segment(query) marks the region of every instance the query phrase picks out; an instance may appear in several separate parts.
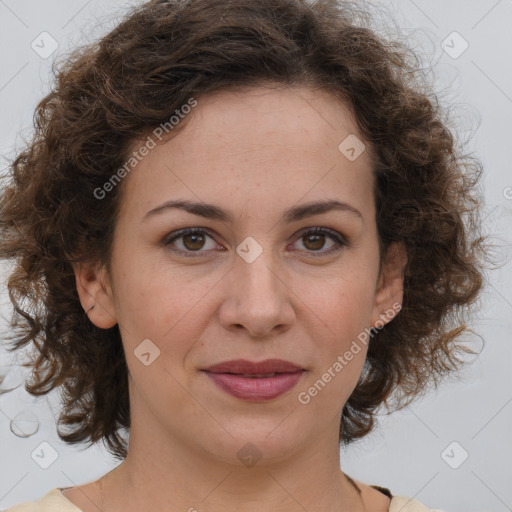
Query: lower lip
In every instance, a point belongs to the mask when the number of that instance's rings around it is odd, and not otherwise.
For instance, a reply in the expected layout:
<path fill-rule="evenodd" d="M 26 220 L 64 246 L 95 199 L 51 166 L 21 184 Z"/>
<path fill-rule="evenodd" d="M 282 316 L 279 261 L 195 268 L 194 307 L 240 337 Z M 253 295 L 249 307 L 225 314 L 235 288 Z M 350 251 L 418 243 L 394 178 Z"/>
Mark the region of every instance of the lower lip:
<path fill-rule="evenodd" d="M 233 374 L 227 374 L 206 372 L 209 378 L 225 392 L 240 399 L 254 401 L 263 401 L 275 398 L 283 394 L 293 388 L 298 383 L 304 371 L 300 370 L 296 372 L 278 374 L 273 377 L 251 378 Z"/>

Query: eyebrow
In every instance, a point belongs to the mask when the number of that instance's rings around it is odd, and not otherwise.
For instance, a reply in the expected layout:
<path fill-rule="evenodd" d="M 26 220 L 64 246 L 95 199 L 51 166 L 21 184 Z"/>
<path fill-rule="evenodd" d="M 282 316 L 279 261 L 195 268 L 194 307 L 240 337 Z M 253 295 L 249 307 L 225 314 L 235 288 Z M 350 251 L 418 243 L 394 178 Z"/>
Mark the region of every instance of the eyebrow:
<path fill-rule="evenodd" d="M 146 213 L 143 219 L 144 222 L 149 218 L 162 213 L 170 209 L 181 209 L 189 213 L 209 219 L 216 220 L 231 224 L 234 224 L 234 217 L 232 213 L 216 205 L 200 202 L 194 202 L 187 200 L 169 200 Z M 280 221 L 289 223 L 298 221 L 308 217 L 325 213 L 334 210 L 349 212 L 357 216 L 364 222 L 363 216 L 359 210 L 347 203 L 336 200 L 321 201 L 311 202 L 296 206 L 284 212 Z"/>

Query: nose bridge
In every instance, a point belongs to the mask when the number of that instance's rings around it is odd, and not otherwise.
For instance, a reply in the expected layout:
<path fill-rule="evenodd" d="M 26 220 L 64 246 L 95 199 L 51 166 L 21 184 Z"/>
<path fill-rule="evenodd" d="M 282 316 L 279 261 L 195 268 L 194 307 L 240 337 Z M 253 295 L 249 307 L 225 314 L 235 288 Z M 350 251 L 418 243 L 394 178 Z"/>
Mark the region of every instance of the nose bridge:
<path fill-rule="evenodd" d="M 245 291 L 244 296 L 253 299 L 261 299 L 260 292 L 266 294 L 267 301 L 272 301 L 281 295 L 281 281 L 278 276 L 278 271 L 279 265 L 276 265 L 275 256 L 269 244 L 264 247 L 252 237 L 248 237 L 238 246 L 236 250 L 238 257 L 235 264 L 235 271 L 237 275 L 237 280 Z"/>
<path fill-rule="evenodd" d="M 248 237 L 238 247 L 233 269 L 233 279 L 230 284 L 231 288 L 228 293 L 231 299 L 230 303 L 229 314 L 224 316 L 224 320 L 231 324 L 241 325 L 248 329 L 252 334 L 261 336 L 271 331 L 274 327 L 292 323 L 293 317 L 293 311 L 284 278 L 279 275 L 281 266 L 270 246 L 258 243 L 254 238 Z"/>

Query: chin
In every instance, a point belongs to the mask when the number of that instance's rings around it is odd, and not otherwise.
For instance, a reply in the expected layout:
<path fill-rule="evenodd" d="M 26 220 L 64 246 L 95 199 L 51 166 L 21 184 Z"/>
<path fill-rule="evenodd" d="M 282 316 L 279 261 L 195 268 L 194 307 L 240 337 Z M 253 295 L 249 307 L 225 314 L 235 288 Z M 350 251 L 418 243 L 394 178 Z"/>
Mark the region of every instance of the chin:
<path fill-rule="evenodd" d="M 306 441 L 300 429 L 280 424 L 286 413 L 279 421 L 261 420 L 256 420 L 249 424 L 245 421 L 237 425 L 230 424 L 225 427 L 229 434 L 225 432 L 217 439 L 210 437 L 207 441 L 206 450 L 210 452 L 212 456 L 225 463 L 238 465 L 242 464 L 248 467 L 277 464 L 288 459 L 303 446 Z"/>

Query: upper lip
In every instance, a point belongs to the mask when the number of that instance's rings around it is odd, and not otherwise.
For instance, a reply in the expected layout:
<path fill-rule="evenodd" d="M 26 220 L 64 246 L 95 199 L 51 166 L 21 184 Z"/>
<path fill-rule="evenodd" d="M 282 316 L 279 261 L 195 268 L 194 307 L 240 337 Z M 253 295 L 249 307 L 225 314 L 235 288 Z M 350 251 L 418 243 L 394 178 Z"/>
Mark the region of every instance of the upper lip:
<path fill-rule="evenodd" d="M 269 359 L 259 362 L 254 362 L 242 359 L 236 359 L 238 360 L 233 360 L 222 362 L 204 369 L 211 373 L 220 373 L 245 374 L 249 375 L 254 374 L 281 373 L 291 373 L 303 370 L 303 368 L 295 364 L 285 360 L 279 359 Z"/>

